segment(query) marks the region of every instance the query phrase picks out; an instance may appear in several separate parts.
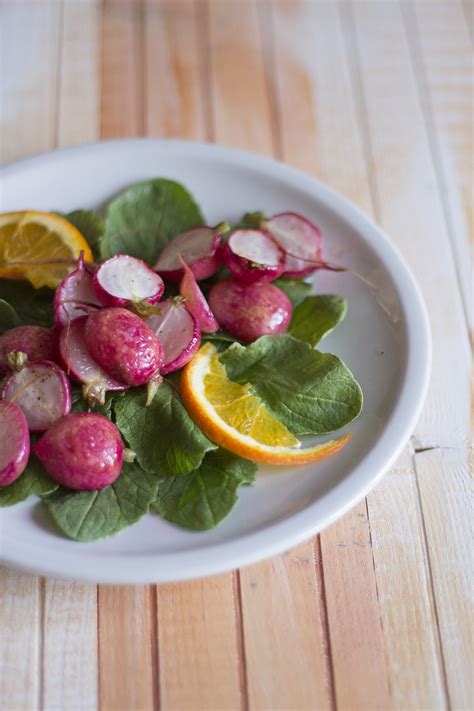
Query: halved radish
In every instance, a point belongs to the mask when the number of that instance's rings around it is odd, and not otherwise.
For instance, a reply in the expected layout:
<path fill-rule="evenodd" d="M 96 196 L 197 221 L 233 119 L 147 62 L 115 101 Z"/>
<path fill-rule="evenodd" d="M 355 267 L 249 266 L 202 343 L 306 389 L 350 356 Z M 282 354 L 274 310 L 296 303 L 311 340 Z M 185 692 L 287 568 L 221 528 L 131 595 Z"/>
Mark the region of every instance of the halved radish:
<path fill-rule="evenodd" d="M 223 261 L 231 273 L 240 280 L 250 283 L 257 281 L 271 281 L 279 277 L 285 269 L 285 254 L 272 238 L 261 230 L 245 229 L 239 229 L 231 233 L 222 251 Z"/>
<path fill-rule="evenodd" d="M 23 472 L 27 464 L 30 452 L 30 440 L 28 426 L 25 416 L 20 408 L 17 404 L 3 400 L 0 404 L 0 488 L 6 487 L 17 479 Z"/>
<path fill-rule="evenodd" d="M 71 406 L 71 391 L 69 381 L 64 371 L 51 361 L 37 361 L 26 364 L 20 371 L 13 373 L 5 379 L 2 392 L 2 398 L 20 406 L 26 418 L 30 431 L 37 432 L 45 431 L 61 417 L 69 413 Z"/>
<path fill-rule="evenodd" d="M 86 266 L 82 254 L 79 258 L 77 268 L 63 279 L 57 288 L 54 299 L 54 313 L 56 325 L 61 327 L 73 319 L 86 315 L 95 309 L 102 306 L 94 290 L 93 283 L 92 265 Z"/>
<path fill-rule="evenodd" d="M 24 360 L 26 355 L 29 360 L 51 360 L 56 361 L 58 356 L 58 333 L 54 330 L 32 325 L 25 325 L 16 327 L 5 332 L 0 337 L 0 373 L 9 373 L 11 359 L 8 354 L 14 353 L 17 356 L 22 353 Z"/>
<path fill-rule="evenodd" d="M 65 370 L 70 377 L 83 384 L 83 397 L 92 404 L 103 404 L 105 400 L 106 391 L 119 391 L 127 389 L 127 385 L 116 380 L 107 374 L 93 359 L 88 352 L 84 336 L 84 328 L 87 317 L 82 317 L 74 320 L 62 330 L 59 344 L 60 354 Z"/>
<path fill-rule="evenodd" d="M 99 267 L 94 276 L 94 290 L 102 305 L 124 307 L 134 303 L 145 301 L 152 304 L 159 301 L 164 291 L 164 280 L 142 260 L 123 254 L 118 254 L 105 262 Z"/>
<path fill-rule="evenodd" d="M 184 270 L 184 274 L 180 284 L 180 294 L 185 300 L 185 305 L 195 319 L 196 323 L 200 330 L 206 333 L 213 333 L 219 330 L 220 327 L 211 310 L 201 290 L 198 285 L 195 277 L 189 266 L 181 259 L 181 262 Z"/>
<path fill-rule="evenodd" d="M 209 277 L 216 273 L 221 263 L 220 247 L 221 235 L 230 228 L 227 224 L 223 223 L 215 228 L 204 226 L 200 226 L 175 236 L 163 250 L 154 268 L 167 280 L 178 281 L 183 277 L 183 270 L 180 260 L 180 255 L 191 269 L 196 279 L 201 280 Z"/>
<path fill-rule="evenodd" d="M 322 260 L 322 235 L 318 227 L 302 216 L 293 212 L 284 212 L 262 222 L 262 229 L 269 233 L 269 234 L 281 248 L 285 254 L 284 275 L 290 277 L 301 277 L 326 266 Z"/>
<path fill-rule="evenodd" d="M 156 334 L 163 347 L 164 353 L 164 363 L 160 369 L 162 375 L 178 370 L 191 360 L 201 343 L 201 334 L 194 318 L 185 305 L 184 300 L 180 297 L 175 297 L 160 304 L 160 314 L 153 315 L 145 321 Z"/>

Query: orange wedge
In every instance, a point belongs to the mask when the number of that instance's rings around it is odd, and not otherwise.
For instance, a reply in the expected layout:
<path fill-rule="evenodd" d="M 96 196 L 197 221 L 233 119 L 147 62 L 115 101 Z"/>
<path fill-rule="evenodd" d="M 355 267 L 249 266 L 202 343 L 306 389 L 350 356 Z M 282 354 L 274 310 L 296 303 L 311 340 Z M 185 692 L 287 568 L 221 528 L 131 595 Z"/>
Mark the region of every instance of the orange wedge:
<path fill-rule="evenodd" d="M 80 232 L 65 219 L 53 213 L 34 211 L 0 213 L 0 278 L 17 279 L 28 279 L 36 289 L 45 286 L 55 288 L 61 280 L 72 269 L 82 250 L 85 261 L 92 261 L 93 257 L 89 246 Z"/>
<path fill-rule="evenodd" d="M 184 369 L 181 380 L 181 395 L 188 412 L 201 429 L 213 442 L 230 451 L 252 461 L 277 465 L 294 465 L 312 463 L 335 454 L 349 441 L 350 435 L 308 448 L 301 448 L 301 444 L 291 433 L 266 407 L 262 400 L 252 393 L 251 384 L 240 385 L 228 379 L 224 366 L 220 363 L 218 354 L 213 344 L 209 343 L 203 346 Z"/>

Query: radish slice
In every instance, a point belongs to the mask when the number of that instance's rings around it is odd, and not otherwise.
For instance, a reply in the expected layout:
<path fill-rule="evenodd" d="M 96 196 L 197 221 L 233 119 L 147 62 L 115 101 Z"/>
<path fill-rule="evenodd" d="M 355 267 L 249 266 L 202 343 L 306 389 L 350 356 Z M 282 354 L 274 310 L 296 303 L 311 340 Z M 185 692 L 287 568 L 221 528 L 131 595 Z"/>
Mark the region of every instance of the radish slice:
<path fill-rule="evenodd" d="M 164 363 L 160 370 L 162 375 L 178 370 L 191 360 L 201 343 L 201 334 L 194 318 L 188 310 L 180 297 L 175 297 L 160 304 L 160 314 L 151 316 L 146 322 L 156 334 L 163 347 L 164 353 Z"/>
<path fill-rule="evenodd" d="M 215 274 L 220 267 L 221 259 L 219 247 L 222 233 L 229 227 L 223 223 L 216 228 L 201 226 L 177 235 L 163 250 L 154 268 L 167 280 L 178 281 L 183 277 L 183 271 L 180 260 L 180 255 L 190 267 L 197 280 L 202 280 Z"/>
<path fill-rule="evenodd" d="M 285 254 L 269 235 L 260 230 L 240 229 L 232 233 L 223 249 L 223 261 L 231 273 L 240 280 L 250 283 L 257 281 L 272 281 L 281 275 L 285 268 Z"/>
<path fill-rule="evenodd" d="M 28 426 L 25 416 L 20 408 L 17 404 L 4 400 L 0 402 L 0 430 L 1 434 L 0 443 L 0 488 L 7 486 L 16 480 L 23 472 L 27 464 L 30 452 L 30 440 Z"/>
<path fill-rule="evenodd" d="M 86 266 L 81 254 L 78 261 L 78 265 L 76 270 L 72 272 L 63 279 L 57 288 L 54 299 L 54 313 L 56 325 L 60 328 L 76 318 L 86 315 L 95 309 L 102 306 L 94 291 L 93 282 L 93 275 Z"/>
<path fill-rule="evenodd" d="M 220 327 L 211 310 L 201 290 L 198 285 L 195 277 L 189 266 L 181 259 L 181 263 L 184 270 L 184 274 L 180 284 L 180 294 L 185 300 L 186 306 L 194 318 L 199 329 L 206 333 L 213 333 L 219 330 Z"/>
<path fill-rule="evenodd" d="M 293 212 L 287 212 L 276 215 L 263 223 L 262 228 L 269 233 L 285 253 L 285 260 L 284 275 L 290 277 L 300 277 L 308 274 L 323 266 L 322 259 L 322 236 L 320 230 L 305 218 Z"/>
<path fill-rule="evenodd" d="M 92 404 L 104 404 L 106 391 L 118 391 L 125 390 L 127 386 L 108 375 L 92 358 L 87 349 L 84 336 L 84 328 L 87 317 L 82 317 L 75 320 L 63 329 L 60 336 L 60 355 L 66 371 L 69 376 L 83 384 L 83 397 Z"/>
<path fill-rule="evenodd" d="M 164 291 L 164 283 L 162 278 L 143 261 L 134 257 L 123 254 L 118 254 L 105 262 L 99 267 L 94 276 L 94 286 L 96 295 L 105 306 L 112 306 L 125 307 L 133 303 L 144 301 L 152 304 L 159 301 Z"/>
<path fill-rule="evenodd" d="M 19 372 L 12 373 L 4 382 L 2 394 L 3 399 L 14 402 L 21 407 L 26 418 L 30 431 L 39 432 L 46 430 L 61 417 L 70 412 L 71 406 L 71 391 L 68 379 L 64 371 L 51 361 L 36 361 L 25 365 Z"/>

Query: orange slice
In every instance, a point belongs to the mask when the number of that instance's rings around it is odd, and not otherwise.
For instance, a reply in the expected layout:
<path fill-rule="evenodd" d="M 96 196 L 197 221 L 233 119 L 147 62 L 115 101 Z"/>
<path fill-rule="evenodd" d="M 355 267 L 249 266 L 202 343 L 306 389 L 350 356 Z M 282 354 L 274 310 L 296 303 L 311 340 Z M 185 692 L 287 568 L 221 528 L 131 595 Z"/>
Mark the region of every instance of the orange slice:
<path fill-rule="evenodd" d="M 190 415 L 209 439 L 229 451 L 256 462 L 280 465 L 291 465 L 311 463 L 335 454 L 349 441 L 350 435 L 308 448 L 301 448 L 301 444 L 284 425 L 266 407 L 262 400 L 252 392 L 250 384 L 241 385 L 228 379 L 224 366 L 220 363 L 218 354 L 213 344 L 209 343 L 201 348 L 193 359 L 184 369 L 181 380 L 181 392 L 184 403 Z"/>

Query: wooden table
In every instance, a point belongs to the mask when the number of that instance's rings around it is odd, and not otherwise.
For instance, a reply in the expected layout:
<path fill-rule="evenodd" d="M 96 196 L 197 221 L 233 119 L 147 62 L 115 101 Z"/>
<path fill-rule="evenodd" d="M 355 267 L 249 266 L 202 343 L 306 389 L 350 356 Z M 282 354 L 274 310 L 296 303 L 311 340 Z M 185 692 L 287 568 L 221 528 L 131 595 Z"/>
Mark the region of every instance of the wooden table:
<path fill-rule="evenodd" d="M 0 703 L 6 711 L 38 709 L 72 711 L 81 709 L 199 711 L 230 709 L 471 709 L 473 705 L 470 658 L 468 481 L 469 267 L 468 233 L 473 221 L 469 200 L 472 187 L 472 77 L 470 61 L 472 1 L 370 0 L 348 3 L 335 1 L 173 0 L 125 1 L 65 0 L 6 0 L 2 6 L 3 47 L 1 140 L 5 162 L 43 151 L 104 138 L 147 135 L 216 141 L 274 156 L 322 179 L 366 210 L 391 236 L 416 274 L 429 310 L 434 344 L 431 386 L 423 414 L 401 458 L 377 488 L 348 515 L 319 536 L 281 556 L 246 569 L 195 582 L 158 586 L 114 587 L 74 584 L 1 569 Z"/>

